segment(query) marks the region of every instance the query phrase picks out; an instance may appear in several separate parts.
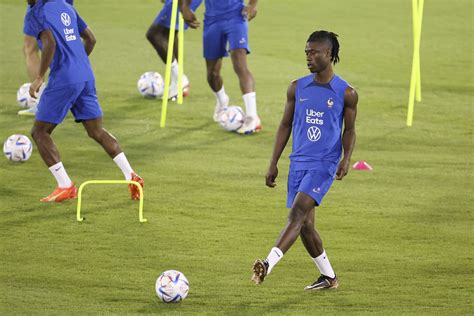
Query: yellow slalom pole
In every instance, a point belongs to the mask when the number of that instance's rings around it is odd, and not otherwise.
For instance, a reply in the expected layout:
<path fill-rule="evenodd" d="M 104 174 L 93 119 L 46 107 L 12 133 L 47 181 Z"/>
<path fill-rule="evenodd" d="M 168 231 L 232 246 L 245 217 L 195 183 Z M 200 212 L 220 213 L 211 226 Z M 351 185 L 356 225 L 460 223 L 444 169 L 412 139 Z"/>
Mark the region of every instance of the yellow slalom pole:
<path fill-rule="evenodd" d="M 162 106 L 160 126 L 162 128 L 164 128 L 166 123 L 166 118 L 168 102 L 170 82 L 171 80 L 171 65 L 173 57 L 173 50 L 175 37 L 176 25 L 176 20 L 178 5 L 178 0 L 173 0 L 172 5 L 172 9 L 170 26 L 168 47 L 166 68 L 165 75 L 165 81 Z"/>
<path fill-rule="evenodd" d="M 85 186 L 91 184 L 130 184 L 134 185 L 138 188 L 140 193 L 139 206 L 139 223 L 148 222 L 143 216 L 143 199 L 144 195 L 143 193 L 143 189 L 140 184 L 136 181 L 128 180 L 89 180 L 81 184 L 78 190 L 77 205 L 76 217 L 77 221 L 82 222 L 85 218 L 81 217 L 82 196 L 82 192 Z"/>
<path fill-rule="evenodd" d="M 418 38 L 417 37 L 418 45 L 418 52 L 417 59 L 418 57 L 417 77 L 416 94 L 415 92 L 416 100 L 416 101 L 421 102 L 421 67 L 420 48 L 421 38 L 422 22 L 423 18 L 424 0 L 419 0 L 418 5 L 418 17 L 417 15 L 418 24 L 417 28 L 418 34 L 417 32 Z"/>
<path fill-rule="evenodd" d="M 412 0 L 413 33 L 414 39 L 413 57 L 411 78 L 410 87 L 408 108 L 407 121 L 407 126 L 412 126 L 413 122 L 414 105 L 415 97 L 419 101 L 421 101 L 421 82 L 420 59 L 420 52 L 421 30 L 423 3 L 424 0 Z"/>
<path fill-rule="evenodd" d="M 182 14 L 178 13 L 179 26 L 178 29 L 178 59 L 179 63 L 178 74 L 178 92 L 177 103 L 179 104 L 183 104 L 183 85 L 184 63 L 184 20 L 182 16 Z"/>

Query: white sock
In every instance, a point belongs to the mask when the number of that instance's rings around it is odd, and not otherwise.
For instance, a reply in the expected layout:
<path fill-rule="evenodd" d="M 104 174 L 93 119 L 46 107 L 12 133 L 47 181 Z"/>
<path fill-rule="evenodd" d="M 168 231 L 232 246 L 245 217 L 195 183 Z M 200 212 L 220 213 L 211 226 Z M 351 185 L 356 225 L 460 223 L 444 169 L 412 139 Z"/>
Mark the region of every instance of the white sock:
<path fill-rule="evenodd" d="M 54 178 L 55 177 L 58 184 L 58 187 L 63 188 L 68 188 L 72 186 L 72 182 L 67 173 L 61 161 L 48 168 L 53 174 Z"/>
<path fill-rule="evenodd" d="M 268 269 L 267 274 L 269 274 L 275 265 L 281 260 L 283 256 L 283 252 L 278 248 L 277 247 L 273 247 L 270 252 L 266 259 L 269 265 Z"/>
<path fill-rule="evenodd" d="M 216 97 L 217 100 L 221 106 L 227 106 L 229 101 L 229 98 L 225 91 L 224 86 L 224 84 L 221 89 L 219 91 L 215 92 L 214 93 Z"/>
<path fill-rule="evenodd" d="M 255 92 L 252 92 L 242 95 L 246 109 L 246 115 L 250 117 L 257 117 L 257 111 L 256 98 L 256 94 Z"/>
<path fill-rule="evenodd" d="M 174 59 L 171 65 L 171 76 L 172 80 L 178 80 L 178 67 L 179 69 L 178 63 L 176 59 Z"/>
<path fill-rule="evenodd" d="M 131 174 L 134 172 L 129 163 L 124 153 L 122 152 L 112 159 L 122 171 L 124 175 L 126 180 L 131 180 Z"/>
<path fill-rule="evenodd" d="M 335 273 L 332 267 L 326 254 L 325 249 L 322 254 L 315 258 L 312 258 L 319 270 L 321 274 L 327 276 L 331 278 L 335 278 Z"/>

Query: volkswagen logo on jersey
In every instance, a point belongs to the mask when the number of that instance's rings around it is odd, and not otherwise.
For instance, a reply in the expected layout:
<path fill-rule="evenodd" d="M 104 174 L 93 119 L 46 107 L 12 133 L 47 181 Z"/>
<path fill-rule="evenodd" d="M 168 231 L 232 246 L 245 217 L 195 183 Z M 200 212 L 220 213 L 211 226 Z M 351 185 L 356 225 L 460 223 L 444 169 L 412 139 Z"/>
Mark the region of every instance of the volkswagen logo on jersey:
<path fill-rule="evenodd" d="M 318 127 L 314 126 L 312 126 L 308 128 L 307 135 L 308 139 L 312 142 L 314 142 L 318 141 L 321 137 L 321 131 Z"/>
<path fill-rule="evenodd" d="M 333 99 L 331 98 L 330 97 L 327 101 L 327 104 L 328 108 L 332 109 L 331 108 L 333 107 L 334 103 Z"/>
<path fill-rule="evenodd" d="M 66 13 L 61 13 L 61 20 L 63 24 L 67 27 L 71 24 L 71 20 L 70 16 Z"/>

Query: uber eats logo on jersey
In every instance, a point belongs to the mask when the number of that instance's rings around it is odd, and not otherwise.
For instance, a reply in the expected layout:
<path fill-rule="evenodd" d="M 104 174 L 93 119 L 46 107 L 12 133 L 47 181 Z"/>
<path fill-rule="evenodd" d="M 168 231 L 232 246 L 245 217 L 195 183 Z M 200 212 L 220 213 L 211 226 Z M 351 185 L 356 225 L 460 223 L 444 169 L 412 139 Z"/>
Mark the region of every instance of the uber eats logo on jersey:
<path fill-rule="evenodd" d="M 316 110 L 310 109 L 306 109 L 306 123 L 309 124 L 318 125 L 322 125 L 324 124 L 323 115 L 324 117 L 324 112 L 314 111 Z M 308 139 L 312 142 L 314 142 L 318 141 L 321 137 L 321 131 L 319 127 L 315 126 L 310 126 L 307 131 L 307 135 Z"/>
<path fill-rule="evenodd" d="M 70 16 L 66 13 L 61 13 L 61 20 L 64 25 L 67 27 L 63 29 L 63 33 L 64 31 L 66 41 L 72 41 L 77 39 L 76 35 L 74 35 L 74 28 L 66 28 L 71 25 L 71 20 Z"/>

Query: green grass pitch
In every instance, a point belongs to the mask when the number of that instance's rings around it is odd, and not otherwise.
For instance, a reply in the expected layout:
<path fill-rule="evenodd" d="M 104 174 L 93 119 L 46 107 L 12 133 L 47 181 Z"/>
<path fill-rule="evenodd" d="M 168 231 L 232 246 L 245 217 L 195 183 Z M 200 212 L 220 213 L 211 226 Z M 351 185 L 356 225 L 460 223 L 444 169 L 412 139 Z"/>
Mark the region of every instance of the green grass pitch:
<path fill-rule="evenodd" d="M 54 189 L 56 183 L 35 149 L 30 161 L 19 165 L 0 158 L 0 314 L 221 314 L 225 315 L 294 314 L 417 314 L 473 315 L 473 146 L 472 142 L 473 96 L 473 52 L 472 1 L 425 0 L 421 50 L 422 102 L 415 105 L 414 127 L 405 127 L 412 54 L 411 0 L 260 1 L 257 19 L 251 22 L 249 66 L 256 80 L 258 108 L 265 129 L 256 136 L 243 137 L 225 132 L 211 121 L 215 99 L 207 86 L 201 41 L 202 29 L 185 33 L 185 72 L 191 80 L 191 94 L 183 105 L 169 104 L 166 129 L 159 128 L 161 102 L 140 98 L 135 85 L 142 72 L 154 70 L 164 74 L 164 67 L 145 38 L 145 32 L 162 5 L 153 0 L 76 0 L 76 7 L 99 39 L 91 57 L 106 128 L 117 136 L 133 167 L 145 178 L 145 224 L 138 223 L 138 205 L 130 199 L 125 186 L 94 186 L 84 190 L 83 213 L 88 219 L 82 223 L 75 222 L 75 200 L 59 204 L 40 204 L 39 199 Z M 367 160 L 375 169 L 371 172 L 352 172 L 341 182 L 335 183 L 317 213 L 317 223 L 330 259 L 341 281 L 338 290 L 320 293 L 305 293 L 302 288 L 319 275 L 299 240 L 260 287 L 250 282 L 251 267 L 256 257 L 265 257 L 286 221 L 285 200 L 289 150 L 282 155 L 277 189 L 265 188 L 264 178 L 277 125 L 281 117 L 287 85 L 293 79 L 307 74 L 303 47 L 308 35 L 316 29 L 328 29 L 340 34 L 341 60 L 335 71 L 355 86 L 360 96 L 357 126 L 358 138 L 353 160 Z M 4 0 L 0 1 L 0 137 L 2 141 L 13 133 L 29 134 L 33 119 L 17 116 L 16 89 L 27 80 L 22 51 L 22 25 L 26 1 Z M 70 117 L 53 133 L 65 166 L 76 185 L 90 179 L 122 179 L 121 171 Z M 168 305 L 158 302 L 153 285 L 160 272 L 172 268 L 184 272 L 191 284 L 190 296 L 181 304 Z M 243 105 L 230 60 L 224 60 L 223 78 L 232 104 Z"/>

